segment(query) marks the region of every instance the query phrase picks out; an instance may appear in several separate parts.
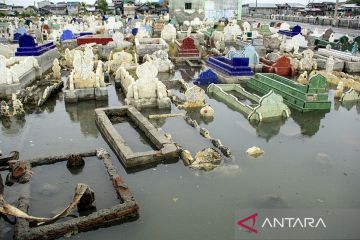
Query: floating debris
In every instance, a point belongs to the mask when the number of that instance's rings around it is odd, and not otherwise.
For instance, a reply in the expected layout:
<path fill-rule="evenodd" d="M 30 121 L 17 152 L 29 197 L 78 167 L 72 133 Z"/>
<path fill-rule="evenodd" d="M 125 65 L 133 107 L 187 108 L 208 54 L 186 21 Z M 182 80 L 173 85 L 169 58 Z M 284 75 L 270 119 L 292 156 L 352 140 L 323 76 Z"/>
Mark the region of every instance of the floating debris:
<path fill-rule="evenodd" d="M 221 145 L 222 147 L 222 144 L 220 140 L 221 139 L 211 139 L 211 141 L 214 147 L 219 148 Z"/>
<path fill-rule="evenodd" d="M 31 168 L 30 164 L 24 161 L 16 160 L 10 160 L 12 161 L 8 161 L 8 162 L 10 169 L 10 173 L 8 173 L 6 180 L 6 184 L 7 186 L 11 186 L 15 183 L 19 183 L 23 184 L 29 182 L 30 179 L 33 173 L 31 170 Z"/>
<path fill-rule="evenodd" d="M 163 114 L 149 115 L 149 119 L 155 119 L 168 118 L 173 117 L 184 116 L 184 114 L 182 113 L 177 113 L 173 114 Z"/>
<path fill-rule="evenodd" d="M 181 157 L 183 161 L 185 166 L 191 165 L 194 161 L 194 160 L 190 152 L 191 151 L 186 150 L 182 150 L 181 155 Z"/>
<path fill-rule="evenodd" d="M 204 106 L 206 107 L 201 108 L 200 113 L 201 116 L 203 117 L 210 118 L 214 116 L 214 109 L 209 106 Z"/>
<path fill-rule="evenodd" d="M 264 151 L 258 147 L 254 146 L 252 147 L 248 149 L 247 149 L 246 153 L 251 156 L 256 158 L 260 156 L 264 153 Z"/>
<path fill-rule="evenodd" d="M 207 129 L 203 128 L 200 128 L 200 134 L 204 137 L 210 139 L 211 137 L 210 138 L 210 133 Z"/>
<path fill-rule="evenodd" d="M 195 128 L 199 127 L 198 126 L 198 125 L 197 121 L 192 119 L 188 116 L 184 116 L 184 120 L 191 126 Z"/>
<path fill-rule="evenodd" d="M 189 166 L 194 169 L 201 170 L 209 171 L 214 169 L 221 164 L 221 155 L 215 149 L 211 148 L 206 148 L 196 154 L 195 157 L 195 161 Z"/>

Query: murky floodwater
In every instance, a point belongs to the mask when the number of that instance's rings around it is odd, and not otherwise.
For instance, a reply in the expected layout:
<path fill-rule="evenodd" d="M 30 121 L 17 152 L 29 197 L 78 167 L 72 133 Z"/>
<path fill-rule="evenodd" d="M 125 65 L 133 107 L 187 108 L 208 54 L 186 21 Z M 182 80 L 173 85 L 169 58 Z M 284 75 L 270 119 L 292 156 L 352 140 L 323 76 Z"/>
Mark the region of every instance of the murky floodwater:
<path fill-rule="evenodd" d="M 333 102 L 334 91 L 330 90 L 329 98 L 332 102 L 331 111 L 327 113 L 321 112 L 303 114 L 293 110 L 291 118 L 270 123 L 262 123 L 254 127 L 239 113 L 232 110 L 222 103 L 208 97 L 207 101 L 215 110 L 215 120 L 204 122 L 196 111 L 189 112 L 192 118 L 197 120 L 200 126 L 208 129 L 212 137 L 221 139 L 222 143 L 231 149 L 235 159 L 225 161 L 224 165 L 210 172 L 195 171 L 184 166 L 181 161 L 133 173 L 126 172 L 97 129 L 94 119 L 94 109 L 105 104 L 92 101 L 71 105 L 64 103 L 62 94 L 52 99 L 42 110 L 26 115 L 26 122 L 13 121 L 10 125 L 0 123 L 0 148 L 5 153 L 15 150 L 19 150 L 21 159 L 27 159 L 43 156 L 85 151 L 100 147 L 110 151 L 114 164 L 134 195 L 140 207 L 140 217 L 137 221 L 76 235 L 70 239 L 119 239 L 135 240 L 144 239 L 233 239 L 235 232 L 235 209 L 284 207 L 293 208 L 360 208 L 360 202 L 360 104 L 345 107 Z M 48 216 L 52 212 L 65 205 L 73 193 L 73 185 L 78 181 L 86 181 L 96 192 L 99 206 L 106 206 L 112 203 L 114 196 L 108 193 L 108 179 L 102 167 L 90 160 L 80 174 L 72 175 L 65 166 L 39 167 L 34 169 L 35 175 L 31 184 L 5 188 L 5 197 L 10 203 L 15 203 L 19 193 L 31 191 L 34 203 L 31 209 L 32 213 Z M 174 140 L 194 154 L 204 148 L 212 145 L 180 117 L 152 121 L 156 126 L 171 134 Z M 109 106 L 119 106 L 123 104 L 123 96 L 115 91 L 114 86 L 109 86 Z M 259 146 L 265 151 L 264 155 L 256 159 L 247 156 L 245 150 L 253 146 Z M 197 75 L 196 71 L 179 70 L 171 78 L 183 78 L 187 80 Z M 8 224 L 0 229 L 7 240 L 11 237 L 11 229 Z M 142 143 L 138 134 L 131 132 L 127 138 L 133 134 L 135 144 Z M 167 80 L 170 76 L 162 75 L 161 79 Z M 184 112 L 173 107 L 172 112 Z M 144 111 L 145 115 L 159 111 Z M 43 188 L 47 184 L 56 186 Z M 1 218 L 0 226 L 4 226 L 4 222 Z M 130 126 L 122 125 L 119 130 Z M 5 173 L 1 173 L 4 180 Z"/>

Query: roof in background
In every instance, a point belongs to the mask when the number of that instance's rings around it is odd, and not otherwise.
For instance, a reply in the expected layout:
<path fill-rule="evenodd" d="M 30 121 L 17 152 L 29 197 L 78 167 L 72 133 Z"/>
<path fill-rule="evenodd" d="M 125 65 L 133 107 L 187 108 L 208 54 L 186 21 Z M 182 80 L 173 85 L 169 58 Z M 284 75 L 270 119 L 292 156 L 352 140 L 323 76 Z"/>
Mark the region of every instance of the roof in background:
<path fill-rule="evenodd" d="M 286 4 L 290 6 L 290 7 L 297 8 L 305 8 L 305 5 L 304 4 L 296 3 L 286 3 L 282 4 L 272 3 L 258 3 L 257 6 L 259 8 L 277 8 L 277 5 L 284 5 Z M 256 7 L 256 3 L 249 3 L 249 7 L 254 8 Z"/>
<path fill-rule="evenodd" d="M 277 8 L 277 7 L 275 3 L 258 3 L 257 6 L 259 8 Z M 256 3 L 249 3 L 249 7 L 256 7 Z"/>

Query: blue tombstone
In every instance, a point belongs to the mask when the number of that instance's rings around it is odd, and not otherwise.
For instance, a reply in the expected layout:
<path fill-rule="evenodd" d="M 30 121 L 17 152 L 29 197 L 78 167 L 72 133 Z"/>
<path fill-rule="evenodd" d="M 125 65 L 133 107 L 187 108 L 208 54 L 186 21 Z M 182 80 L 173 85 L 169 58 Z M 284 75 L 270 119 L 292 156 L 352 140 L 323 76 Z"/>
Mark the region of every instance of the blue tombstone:
<path fill-rule="evenodd" d="M 138 32 L 138 28 L 133 28 L 131 32 L 133 36 L 136 36 Z"/>
<path fill-rule="evenodd" d="M 13 38 L 13 42 L 18 42 L 21 35 L 22 37 L 22 34 L 18 33 L 14 33 Z"/>
<path fill-rule="evenodd" d="M 35 40 L 31 35 L 26 34 L 22 35 L 19 39 L 19 47 L 22 48 L 26 47 L 27 48 L 31 48 L 36 47 L 37 44 L 36 44 Z"/>
<path fill-rule="evenodd" d="M 255 48 L 255 47 L 250 44 L 248 44 L 244 49 L 242 52 L 242 56 L 249 58 L 249 64 L 252 65 L 258 65 L 259 63 L 259 56 Z"/>
<path fill-rule="evenodd" d="M 194 84 L 199 85 L 208 85 L 213 83 L 216 84 L 221 83 L 216 74 L 211 69 L 207 69 L 199 74 L 198 78 L 194 81 Z"/>
<path fill-rule="evenodd" d="M 60 42 L 62 42 L 66 40 L 76 39 L 75 38 L 75 37 L 72 31 L 67 29 L 68 30 L 64 30 L 60 38 Z"/>
<path fill-rule="evenodd" d="M 49 42 L 39 45 L 35 42 L 35 40 L 31 35 L 25 34 L 21 36 L 20 35 L 19 42 L 19 48 L 18 46 L 16 53 L 15 51 L 15 56 L 38 56 L 50 50 L 51 49 L 55 48 L 55 46 L 53 42 Z"/>
<path fill-rule="evenodd" d="M 20 37 L 21 36 L 27 32 L 25 28 L 22 27 L 20 28 L 14 33 L 13 38 L 13 42 L 18 42 Z"/>

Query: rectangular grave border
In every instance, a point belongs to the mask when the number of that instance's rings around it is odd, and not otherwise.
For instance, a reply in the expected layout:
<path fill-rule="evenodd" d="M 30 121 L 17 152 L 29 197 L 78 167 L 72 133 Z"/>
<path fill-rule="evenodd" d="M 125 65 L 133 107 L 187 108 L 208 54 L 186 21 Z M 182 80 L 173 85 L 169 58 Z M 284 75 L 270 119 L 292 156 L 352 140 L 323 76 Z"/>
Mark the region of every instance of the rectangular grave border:
<path fill-rule="evenodd" d="M 97 126 L 104 137 L 116 154 L 120 161 L 121 161 L 125 168 L 131 168 L 140 167 L 148 165 L 156 165 L 162 162 L 176 162 L 179 157 L 179 149 L 172 141 L 165 137 L 165 133 L 161 130 L 156 129 L 149 121 L 149 120 L 140 113 L 135 107 L 127 106 L 117 107 L 101 108 L 95 109 L 96 119 Z M 133 152 L 126 142 L 114 127 L 110 120 L 109 116 L 127 116 L 146 136 L 158 150 L 155 150 L 143 152 Z"/>
<path fill-rule="evenodd" d="M 78 233 L 93 230 L 102 227 L 113 225 L 128 220 L 136 219 L 138 216 L 138 210 L 139 208 L 132 194 L 127 186 L 118 174 L 116 169 L 113 164 L 108 153 L 104 151 L 102 155 L 98 153 L 104 150 L 96 150 L 77 154 L 72 154 L 59 156 L 54 156 L 29 160 L 31 167 L 35 167 L 44 165 L 48 165 L 65 161 L 71 156 L 76 155 L 83 157 L 96 157 L 103 162 L 105 168 L 109 176 L 115 191 L 119 200 L 119 204 L 105 209 L 101 209 L 87 216 L 83 216 L 65 221 L 66 222 L 48 224 L 36 227 L 30 227 L 29 222 L 23 219 L 18 219 L 15 226 L 14 237 L 15 240 L 27 240 L 50 239 L 55 239 L 68 234 L 74 235 Z M 30 199 L 23 196 L 18 199 L 18 208 L 27 213 L 30 206 Z"/>
<path fill-rule="evenodd" d="M 187 65 L 191 67 L 192 68 L 200 68 L 204 65 L 206 64 L 203 60 L 199 59 L 187 59 L 186 61 Z"/>

